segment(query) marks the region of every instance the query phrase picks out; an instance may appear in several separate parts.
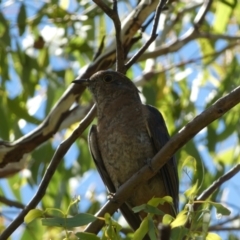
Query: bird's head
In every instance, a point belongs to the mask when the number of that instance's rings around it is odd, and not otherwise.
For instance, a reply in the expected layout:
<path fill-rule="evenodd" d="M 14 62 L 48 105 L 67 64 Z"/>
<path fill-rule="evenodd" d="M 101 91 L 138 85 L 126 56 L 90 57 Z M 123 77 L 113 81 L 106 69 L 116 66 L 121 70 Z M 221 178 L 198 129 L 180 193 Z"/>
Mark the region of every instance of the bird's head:
<path fill-rule="evenodd" d="M 133 84 L 131 80 L 121 73 L 114 71 L 110 70 L 106 70 L 104 71 L 100 71 L 91 76 L 89 79 L 77 79 L 73 81 L 73 83 L 86 85 L 90 91 L 93 95 L 94 97 L 96 102 L 99 103 L 103 101 L 105 99 L 109 99 L 107 100 L 113 99 L 122 95 L 122 93 L 126 94 L 128 93 L 131 95 L 138 95 L 138 91 L 134 84 Z"/>

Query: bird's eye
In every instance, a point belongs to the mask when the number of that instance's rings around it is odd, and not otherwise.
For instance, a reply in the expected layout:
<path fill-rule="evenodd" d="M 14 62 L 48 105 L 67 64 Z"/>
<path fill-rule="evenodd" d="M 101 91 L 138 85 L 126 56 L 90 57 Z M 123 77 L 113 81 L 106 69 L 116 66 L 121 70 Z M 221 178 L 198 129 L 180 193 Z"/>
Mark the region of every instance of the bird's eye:
<path fill-rule="evenodd" d="M 108 83 L 112 81 L 113 80 L 112 75 L 107 74 L 107 76 L 106 74 L 103 78 L 104 82 Z"/>

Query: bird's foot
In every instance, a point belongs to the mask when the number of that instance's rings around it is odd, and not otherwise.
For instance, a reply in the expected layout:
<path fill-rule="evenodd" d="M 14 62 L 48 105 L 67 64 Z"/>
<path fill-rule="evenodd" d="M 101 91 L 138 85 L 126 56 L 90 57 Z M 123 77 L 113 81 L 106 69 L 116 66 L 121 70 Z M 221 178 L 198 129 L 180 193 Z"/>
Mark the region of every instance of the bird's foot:
<path fill-rule="evenodd" d="M 115 193 L 109 192 L 108 191 L 107 199 L 110 200 L 114 197 Z"/>
<path fill-rule="evenodd" d="M 115 193 L 110 193 L 112 192 L 108 193 L 107 199 L 112 202 L 117 203 L 116 199 L 113 197 L 115 197 Z"/>
<path fill-rule="evenodd" d="M 152 159 L 151 158 L 147 158 L 145 161 L 146 164 L 153 173 L 154 171 L 154 170 L 152 166 L 151 161 Z"/>

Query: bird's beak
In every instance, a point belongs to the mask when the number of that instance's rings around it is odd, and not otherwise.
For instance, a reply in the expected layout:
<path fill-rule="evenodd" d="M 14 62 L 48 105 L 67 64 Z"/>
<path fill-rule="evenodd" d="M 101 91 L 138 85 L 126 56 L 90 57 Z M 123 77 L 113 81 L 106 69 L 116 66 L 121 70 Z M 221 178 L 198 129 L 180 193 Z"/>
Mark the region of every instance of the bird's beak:
<path fill-rule="evenodd" d="M 76 80 L 72 81 L 72 83 L 81 84 L 85 86 L 88 86 L 89 82 L 89 79 L 74 79 Z"/>

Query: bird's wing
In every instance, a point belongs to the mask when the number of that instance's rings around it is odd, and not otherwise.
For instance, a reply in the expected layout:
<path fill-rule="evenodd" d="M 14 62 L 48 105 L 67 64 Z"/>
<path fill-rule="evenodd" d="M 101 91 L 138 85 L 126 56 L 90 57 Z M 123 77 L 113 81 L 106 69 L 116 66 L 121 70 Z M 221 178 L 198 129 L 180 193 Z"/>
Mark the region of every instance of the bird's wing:
<path fill-rule="evenodd" d="M 148 131 L 155 147 L 156 149 L 156 153 L 167 143 L 170 138 L 168 132 L 165 122 L 160 112 L 155 108 L 149 105 L 144 106 L 146 107 L 148 111 L 147 118 L 147 125 Z M 177 163 L 175 158 L 174 156 L 160 169 L 160 173 L 163 179 L 166 189 L 168 193 L 173 199 L 175 210 L 178 211 L 178 201 L 179 187 L 179 183 L 177 167 Z"/>
<path fill-rule="evenodd" d="M 98 145 L 97 138 L 97 130 L 95 125 L 92 125 L 92 126 L 89 133 L 88 139 L 90 152 L 91 154 L 97 169 L 103 181 L 107 188 L 110 193 L 114 193 L 116 190 L 104 165 Z"/>
<path fill-rule="evenodd" d="M 97 137 L 97 130 L 95 125 L 93 125 L 90 130 L 88 140 L 89 144 L 90 152 L 95 163 L 97 169 L 103 181 L 107 188 L 110 193 L 114 193 L 117 191 L 116 190 L 106 169 L 102 160 L 101 154 L 98 146 Z M 128 206 L 125 202 L 120 208 L 121 211 L 123 215 L 131 227 L 135 230 L 140 226 L 141 221 L 138 215 L 133 212 Z"/>

